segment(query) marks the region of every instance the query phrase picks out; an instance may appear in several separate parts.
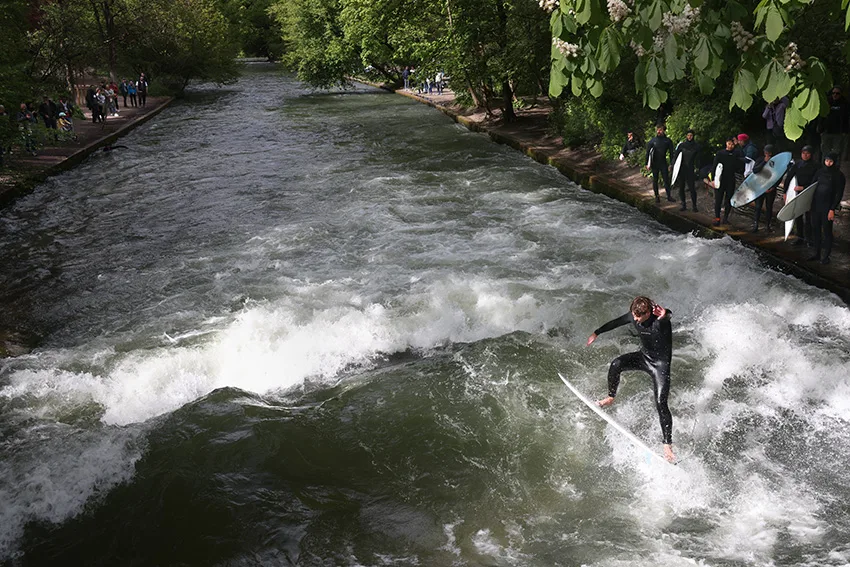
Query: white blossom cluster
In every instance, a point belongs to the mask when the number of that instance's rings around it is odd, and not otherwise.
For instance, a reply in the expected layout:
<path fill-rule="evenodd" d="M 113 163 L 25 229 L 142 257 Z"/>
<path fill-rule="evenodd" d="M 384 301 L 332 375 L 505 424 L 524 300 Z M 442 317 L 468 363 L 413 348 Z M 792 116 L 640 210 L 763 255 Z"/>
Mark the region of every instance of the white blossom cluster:
<path fill-rule="evenodd" d="M 662 23 L 668 30 L 672 34 L 683 34 L 687 32 L 694 20 L 698 18 L 700 13 L 700 8 L 693 8 L 687 3 L 681 14 L 676 15 L 669 12 L 665 13 L 662 17 Z"/>
<path fill-rule="evenodd" d="M 579 51 L 579 46 L 575 44 L 568 43 L 558 38 L 553 38 L 553 45 L 555 45 L 564 57 L 568 58 L 577 56 Z"/>
<path fill-rule="evenodd" d="M 731 31 L 732 37 L 735 42 L 738 49 L 742 51 L 747 51 L 749 47 L 753 46 L 755 44 L 754 35 L 744 29 L 740 22 L 735 21 L 731 23 Z"/>
<path fill-rule="evenodd" d="M 621 21 L 631 13 L 631 10 L 628 4 L 622 0 L 607 0 L 608 11 L 612 22 L 617 23 Z"/>
<path fill-rule="evenodd" d="M 785 71 L 789 72 L 794 69 L 800 70 L 807 64 L 799 55 L 796 43 L 793 42 L 788 44 L 785 49 L 783 54 L 784 58 Z"/>
<path fill-rule="evenodd" d="M 653 39 L 654 46 L 657 51 L 661 51 L 665 45 L 666 35 L 659 30 L 654 36 Z"/>
<path fill-rule="evenodd" d="M 643 57 L 647 53 L 644 47 L 639 44 L 638 44 L 631 40 L 630 45 L 630 46 L 635 53 L 638 57 Z"/>
<path fill-rule="evenodd" d="M 544 10 L 548 13 L 550 13 L 557 9 L 559 5 L 559 0 L 539 0 L 538 5 Z"/>

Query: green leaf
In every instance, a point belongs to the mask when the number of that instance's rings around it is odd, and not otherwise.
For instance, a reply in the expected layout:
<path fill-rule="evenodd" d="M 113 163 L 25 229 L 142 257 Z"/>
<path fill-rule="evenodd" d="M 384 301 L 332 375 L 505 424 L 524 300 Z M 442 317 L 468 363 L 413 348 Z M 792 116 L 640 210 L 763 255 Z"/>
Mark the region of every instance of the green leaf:
<path fill-rule="evenodd" d="M 634 78 L 636 90 L 637 94 L 646 90 L 647 84 L 646 80 L 647 70 L 647 64 L 645 60 L 640 60 L 637 65 L 635 69 Z"/>
<path fill-rule="evenodd" d="M 812 93 L 812 88 L 806 88 L 797 93 L 797 95 L 793 98 L 792 105 L 798 110 L 802 111 L 806 106 Z"/>
<path fill-rule="evenodd" d="M 752 72 L 743 68 L 738 70 L 738 75 L 737 80 L 740 80 L 741 85 L 746 93 L 752 95 L 756 93 L 758 89 L 755 77 Z"/>
<path fill-rule="evenodd" d="M 661 25 L 663 13 L 663 9 L 660 0 L 654 0 L 649 10 L 649 15 L 647 19 L 649 26 L 653 32 L 657 31 Z"/>
<path fill-rule="evenodd" d="M 579 24 L 583 25 L 588 23 L 593 15 L 595 0 L 578 0 L 575 10 L 576 14 L 575 15 L 576 20 Z"/>
<path fill-rule="evenodd" d="M 564 28 L 562 14 L 561 10 L 554 10 L 551 15 L 550 20 L 550 27 L 552 36 L 556 38 L 560 38 Z"/>
<path fill-rule="evenodd" d="M 699 38 L 693 51 L 695 55 L 694 64 L 698 70 L 705 70 L 709 63 L 711 52 L 706 39 L 704 35 Z"/>
<path fill-rule="evenodd" d="M 655 57 L 653 57 L 648 60 L 647 64 L 646 79 L 646 84 L 649 86 L 653 86 L 657 83 L 659 74 L 657 66 L 657 61 Z"/>
<path fill-rule="evenodd" d="M 784 28 L 784 24 L 782 16 L 778 8 L 772 5 L 768 10 L 766 17 L 765 29 L 768 40 L 775 42 L 780 36 Z"/>
<path fill-rule="evenodd" d="M 785 72 L 783 66 L 774 60 L 767 64 L 770 68 L 769 73 L 769 79 L 767 85 L 764 89 L 762 95 L 765 101 L 770 102 L 787 95 L 790 91 L 794 84 L 794 80 L 789 74 Z"/>
<path fill-rule="evenodd" d="M 739 69 L 734 78 L 732 93 L 729 105 L 729 109 L 731 110 L 736 106 L 746 111 L 751 105 L 754 97 L 747 90 L 745 83 L 750 79 L 744 78 L 744 69 Z"/>
<path fill-rule="evenodd" d="M 549 96 L 553 98 L 558 98 L 562 94 L 563 90 L 567 85 L 569 78 L 562 73 L 554 71 L 550 73 L 549 92 Z"/>
<path fill-rule="evenodd" d="M 845 31 L 847 31 L 850 27 L 850 8 L 848 8 L 845 15 Z"/>
<path fill-rule="evenodd" d="M 594 79 L 588 79 L 588 89 L 590 93 L 593 97 L 597 98 L 602 95 L 603 90 L 603 86 L 602 82 Z"/>
<path fill-rule="evenodd" d="M 734 1 L 727 1 L 725 8 L 725 19 L 728 21 L 742 21 L 747 17 L 749 13 L 748 9 L 739 3 Z"/>
<path fill-rule="evenodd" d="M 820 99 L 818 96 L 808 96 L 809 99 L 805 107 L 802 109 L 801 113 L 803 117 L 807 122 L 815 119 L 820 113 L 821 108 Z"/>
<path fill-rule="evenodd" d="M 829 83 L 825 86 L 832 86 L 831 78 L 828 70 L 822 61 L 816 58 L 812 57 L 807 60 L 808 66 L 808 76 L 811 82 L 815 85 L 820 85 L 824 83 Z"/>
<path fill-rule="evenodd" d="M 714 81 L 708 76 L 704 74 L 700 74 L 698 78 L 698 84 L 701 94 L 706 95 L 710 95 L 713 91 L 715 87 Z"/>
<path fill-rule="evenodd" d="M 573 74 L 571 82 L 571 88 L 573 95 L 577 97 L 582 95 L 582 84 L 583 82 L 581 78 Z"/>
<path fill-rule="evenodd" d="M 645 94 L 645 104 L 649 106 L 651 109 L 656 110 L 660 107 L 661 101 L 658 93 L 658 89 L 651 86 L 647 88 Z"/>
<path fill-rule="evenodd" d="M 803 134 L 803 127 L 809 122 L 805 118 L 795 107 L 791 106 L 786 111 L 784 125 L 784 132 L 786 137 L 790 140 L 796 140 Z"/>

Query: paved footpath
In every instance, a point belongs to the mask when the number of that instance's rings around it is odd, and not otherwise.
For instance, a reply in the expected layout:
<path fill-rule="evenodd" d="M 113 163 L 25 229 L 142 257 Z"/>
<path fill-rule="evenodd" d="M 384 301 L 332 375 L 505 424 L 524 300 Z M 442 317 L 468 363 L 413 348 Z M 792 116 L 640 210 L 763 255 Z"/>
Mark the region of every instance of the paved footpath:
<path fill-rule="evenodd" d="M 561 137 L 553 134 L 548 123 L 549 107 L 543 103 L 536 107 L 517 111 L 518 118 L 515 122 L 505 123 L 488 116 L 482 111 L 474 111 L 458 106 L 451 91 L 446 91 L 441 95 L 418 94 L 412 91 L 398 89 L 397 93 L 435 107 L 472 130 L 488 134 L 494 141 L 514 147 L 539 162 L 549 164 L 586 189 L 609 196 L 632 205 L 674 229 L 684 232 L 692 232 L 705 237 L 730 237 L 759 252 L 766 264 L 783 272 L 791 274 L 811 284 L 833 292 L 850 304 L 850 186 L 846 190 L 842 210 L 836 216 L 834 227 L 835 242 L 831 256 L 831 263 L 826 265 L 806 259 L 814 252 L 809 247 L 793 245 L 794 235 L 785 243 L 782 222 L 771 233 L 762 228 L 758 233 L 752 233 L 752 205 L 732 212 L 729 225 L 713 227 L 713 195 L 706 184 L 697 183 L 698 212 L 688 211 L 680 211 L 680 203 L 667 202 L 662 189 L 662 202 L 656 205 L 650 178 L 644 177 L 638 168 L 602 159 L 594 150 L 564 148 Z M 778 212 L 782 205 L 781 197 L 776 200 L 774 212 Z"/>
<path fill-rule="evenodd" d="M 92 123 L 90 110 L 85 111 L 86 119 L 74 119 L 74 129 L 77 139 L 49 143 L 38 150 L 36 156 L 32 156 L 17 148 L 7 158 L 9 167 L 0 171 L 0 205 L 6 204 L 15 198 L 30 191 L 39 182 L 50 176 L 70 168 L 80 163 L 89 155 L 104 146 L 115 144 L 118 139 L 134 128 L 145 122 L 163 110 L 173 99 L 169 97 L 147 97 L 146 107 L 137 107 L 119 108 L 119 117 L 108 117 L 104 123 Z"/>

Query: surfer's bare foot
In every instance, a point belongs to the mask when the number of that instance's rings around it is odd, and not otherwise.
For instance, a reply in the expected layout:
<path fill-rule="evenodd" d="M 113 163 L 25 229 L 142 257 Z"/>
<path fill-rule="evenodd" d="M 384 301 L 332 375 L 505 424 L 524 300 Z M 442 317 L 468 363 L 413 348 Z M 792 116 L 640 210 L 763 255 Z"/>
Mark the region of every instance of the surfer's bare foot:
<path fill-rule="evenodd" d="M 609 396 L 605 398 L 596 402 L 599 407 L 605 407 L 613 404 L 616 398 Z"/>
<path fill-rule="evenodd" d="M 664 444 L 663 447 L 664 458 L 669 462 L 674 463 L 676 460 L 675 456 L 672 450 L 672 445 L 668 444 Z"/>

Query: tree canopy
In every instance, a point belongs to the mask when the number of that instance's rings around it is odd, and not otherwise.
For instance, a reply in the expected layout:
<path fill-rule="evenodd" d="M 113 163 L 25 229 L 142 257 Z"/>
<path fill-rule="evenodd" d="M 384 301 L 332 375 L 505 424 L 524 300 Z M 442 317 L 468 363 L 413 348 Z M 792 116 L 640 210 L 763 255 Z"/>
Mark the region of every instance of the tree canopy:
<path fill-rule="evenodd" d="M 799 138 L 805 125 L 828 110 L 826 93 L 833 83 L 833 73 L 845 66 L 849 55 L 847 30 L 850 25 L 850 0 L 831 0 L 815 3 L 810 0 L 752 0 L 748 2 L 704 0 L 608 0 L 605 7 L 597 0 L 541 0 L 541 5 L 551 12 L 552 60 L 549 89 L 551 96 L 558 97 L 567 89 L 576 96 L 586 91 L 597 98 L 603 92 L 603 77 L 621 64 L 625 50 L 632 50 L 639 60 L 634 71 L 634 87 L 646 106 L 657 110 L 667 99 L 670 86 L 680 81 L 691 81 L 706 96 L 712 95 L 721 77 L 733 77 L 728 108 L 749 109 L 757 96 L 768 102 L 788 96 L 790 102 L 785 121 L 785 134 L 791 140 Z"/>

